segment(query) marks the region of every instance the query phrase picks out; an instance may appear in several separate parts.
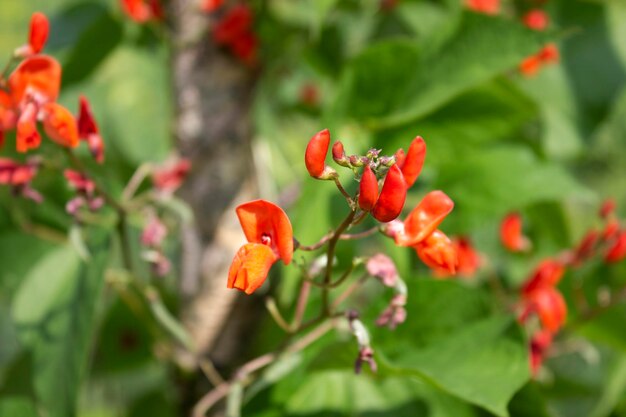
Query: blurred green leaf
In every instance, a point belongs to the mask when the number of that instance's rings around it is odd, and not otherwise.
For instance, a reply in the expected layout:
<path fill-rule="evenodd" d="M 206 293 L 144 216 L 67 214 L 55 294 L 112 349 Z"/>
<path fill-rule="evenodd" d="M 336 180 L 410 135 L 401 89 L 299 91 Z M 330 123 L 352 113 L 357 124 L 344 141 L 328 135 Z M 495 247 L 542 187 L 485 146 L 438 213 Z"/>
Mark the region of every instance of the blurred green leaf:
<path fill-rule="evenodd" d="M 422 350 L 410 351 L 393 362 L 395 367 L 388 372 L 415 376 L 464 400 L 482 407 L 499 416 L 508 416 L 507 405 L 515 393 L 530 377 L 529 362 L 526 344 L 521 332 L 509 317 L 496 317 L 469 326 L 445 339 Z"/>
<path fill-rule="evenodd" d="M 466 13 L 458 33 L 436 53 L 421 57 L 417 46 L 412 41 L 385 41 L 368 48 L 350 63 L 344 76 L 350 81 L 344 95 L 349 96 L 348 114 L 367 123 L 372 127 L 379 128 L 402 124 L 433 111 L 464 91 L 482 83 L 515 66 L 526 56 L 537 51 L 546 40 L 546 36 L 526 29 L 521 25 L 505 19 L 488 17 L 471 13 Z"/>
<path fill-rule="evenodd" d="M 39 417 L 36 407 L 30 399 L 22 397 L 8 397 L 0 399 L 0 416 L 13 417 Z"/>
<path fill-rule="evenodd" d="M 94 317 L 95 309 L 104 281 L 103 273 L 108 253 L 104 247 L 95 248 L 93 260 L 88 265 L 80 262 L 77 254 L 70 247 L 62 247 L 52 252 L 35 264 L 17 293 L 13 306 L 13 315 L 21 341 L 26 349 L 32 353 L 34 364 L 33 382 L 38 401 L 49 417 L 65 417 L 75 415 L 76 400 L 80 380 L 83 374 L 94 328 Z"/>

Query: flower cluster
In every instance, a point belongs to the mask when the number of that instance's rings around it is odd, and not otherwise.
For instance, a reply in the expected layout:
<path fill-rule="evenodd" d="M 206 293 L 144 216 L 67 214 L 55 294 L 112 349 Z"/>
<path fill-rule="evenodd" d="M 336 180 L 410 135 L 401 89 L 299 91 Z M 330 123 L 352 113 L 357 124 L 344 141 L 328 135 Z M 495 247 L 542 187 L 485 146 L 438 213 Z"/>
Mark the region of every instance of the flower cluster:
<path fill-rule="evenodd" d="M 621 261 L 626 258 L 626 235 L 615 212 L 615 203 L 611 200 L 606 200 L 598 212 L 603 225 L 601 231 L 594 229 L 589 230 L 575 247 L 563 251 L 554 258 L 547 258 L 541 261 L 520 289 L 520 313 L 519 318 L 522 323 L 528 323 L 532 333 L 530 347 L 532 371 L 537 372 L 550 345 L 554 336 L 563 326 L 567 317 L 567 304 L 557 286 L 568 268 L 579 268 L 597 255 L 606 263 L 613 263 Z M 504 247 L 511 251 L 527 251 L 532 247 L 529 239 L 522 234 L 522 219 L 519 213 L 511 213 L 505 217 L 501 224 L 501 240 Z M 538 318 L 539 327 L 533 326 L 530 317 Z"/>

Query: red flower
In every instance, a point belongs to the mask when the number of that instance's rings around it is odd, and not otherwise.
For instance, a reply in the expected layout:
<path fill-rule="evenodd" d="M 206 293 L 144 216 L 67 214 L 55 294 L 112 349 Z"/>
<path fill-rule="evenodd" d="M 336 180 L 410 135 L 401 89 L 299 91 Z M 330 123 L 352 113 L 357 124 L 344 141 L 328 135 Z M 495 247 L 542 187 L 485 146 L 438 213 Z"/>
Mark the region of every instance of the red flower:
<path fill-rule="evenodd" d="M 452 242 L 444 233 L 439 230 L 435 230 L 425 239 L 414 246 L 416 252 L 419 257 L 427 266 L 436 270 L 443 270 L 450 274 L 455 274 L 458 262 L 457 253 L 456 249 Z"/>
<path fill-rule="evenodd" d="M 524 24 L 529 28 L 535 30 L 541 31 L 546 29 L 549 24 L 549 18 L 547 14 L 543 10 L 539 9 L 534 9 L 527 12 L 522 19 Z"/>
<path fill-rule="evenodd" d="M 561 326 L 565 323 L 567 315 L 567 306 L 560 292 L 552 287 L 542 287 L 526 296 L 530 311 L 534 311 L 538 316 L 544 328 L 550 331 L 555 332 L 559 330 Z"/>
<path fill-rule="evenodd" d="M 258 47 L 258 40 L 255 34 L 251 32 L 243 34 L 232 41 L 231 45 L 230 45 L 233 55 L 240 59 L 244 63 L 248 65 L 253 65 L 256 61 L 257 56 L 256 55 Z"/>
<path fill-rule="evenodd" d="M 15 105 L 20 105 L 25 98 L 33 101 L 40 105 L 56 100 L 59 93 L 61 78 L 61 66 L 54 58 L 43 55 L 37 55 L 25 59 L 12 73 L 9 77 L 8 83 L 12 98 Z"/>
<path fill-rule="evenodd" d="M 604 241 L 608 241 L 612 239 L 618 234 L 620 226 L 618 221 L 615 219 L 610 219 L 606 224 L 604 229 L 602 233 L 602 238 Z"/>
<path fill-rule="evenodd" d="M 389 222 L 395 219 L 400 215 L 406 199 L 406 190 L 407 186 L 401 171 L 397 164 L 393 164 L 388 171 L 385 178 L 382 189 L 376 202 L 372 210 L 372 216 L 381 222 Z"/>
<path fill-rule="evenodd" d="M 413 246 L 427 238 L 430 234 L 434 232 L 445 218 L 452 210 L 454 206 L 454 202 L 442 191 L 437 190 L 428 193 L 406 218 L 402 227 L 398 227 L 393 236 L 396 243 L 401 246 Z"/>
<path fill-rule="evenodd" d="M 374 207 L 378 199 L 378 181 L 375 174 L 371 169 L 369 165 L 365 166 L 359 185 L 359 191 L 358 202 L 359 206 L 363 211 L 370 212 Z"/>
<path fill-rule="evenodd" d="M 591 257 L 594 253 L 596 245 L 600 238 L 600 234 L 595 230 L 590 230 L 583 238 L 577 247 L 574 252 L 573 259 L 573 264 L 578 265 Z"/>
<path fill-rule="evenodd" d="M 338 141 L 333 144 L 332 151 L 332 155 L 333 159 L 338 165 L 346 167 L 350 167 L 350 162 L 345 153 L 344 148 L 342 142 Z"/>
<path fill-rule="evenodd" d="M 467 7 L 473 11 L 481 13 L 494 15 L 499 13 L 500 9 L 500 0 L 466 0 L 465 2 Z"/>
<path fill-rule="evenodd" d="M 44 115 L 43 122 L 45 132 L 52 140 L 63 146 L 73 148 L 78 146 L 79 140 L 77 122 L 71 112 L 64 107 L 56 103 L 48 103 L 43 106 L 42 110 Z"/>
<path fill-rule="evenodd" d="M 561 279 L 565 271 L 563 264 L 557 261 L 551 259 L 543 260 L 536 269 L 531 277 L 526 282 L 522 288 L 522 294 L 529 295 L 538 290 L 549 287 L 555 287 Z"/>
<path fill-rule="evenodd" d="M 95 188 L 95 183 L 81 172 L 69 169 L 64 170 L 64 175 L 70 186 L 73 188 L 79 193 L 89 196 L 93 195 Z"/>
<path fill-rule="evenodd" d="M 457 255 L 457 271 L 458 275 L 466 277 L 473 277 L 481 264 L 481 257 L 472 245 L 468 237 L 459 237 L 458 239 L 454 239 L 453 243 L 456 249 Z"/>
<path fill-rule="evenodd" d="M 325 160 L 330 143 L 330 133 L 328 129 L 324 129 L 313 136 L 308 143 L 305 153 L 305 165 L 311 177 L 321 179 L 324 175 L 328 173 L 326 169 Z"/>
<path fill-rule="evenodd" d="M 233 43 L 236 39 L 250 31 L 253 21 L 253 15 L 251 10 L 247 5 L 241 4 L 229 9 L 221 20 L 216 24 L 213 30 L 213 38 L 216 43 L 222 45 L 228 45 Z"/>
<path fill-rule="evenodd" d="M 145 23 L 152 20 L 161 20 L 163 17 L 163 10 L 159 0 L 121 0 L 122 9 L 126 15 L 136 22 L 139 23 Z"/>
<path fill-rule="evenodd" d="M 161 166 L 154 169 L 152 176 L 152 180 L 155 187 L 159 190 L 166 193 L 172 193 L 179 188 L 186 177 L 191 168 L 191 161 L 184 159 L 180 159 L 178 160 L 170 160 Z"/>
<path fill-rule="evenodd" d="M 239 289 L 247 294 L 251 294 L 262 285 L 266 278 L 270 268 L 279 258 L 286 264 L 290 264 L 293 253 L 293 233 L 291 223 L 283 210 L 274 204 L 264 200 L 257 200 L 237 206 L 236 212 L 248 243 L 242 246 L 236 254 L 230 267 L 227 287 Z"/>
<path fill-rule="evenodd" d="M 614 199 L 609 198 L 604 201 L 600 209 L 599 214 L 601 218 L 605 219 L 612 215 L 615 211 L 616 207 L 616 203 Z"/>
<path fill-rule="evenodd" d="M 522 221 L 521 216 L 517 213 L 511 213 L 504 218 L 501 224 L 500 230 L 501 242 L 505 248 L 513 252 L 525 251 L 530 248 L 530 242 L 522 233 Z"/>
<path fill-rule="evenodd" d="M 225 0 L 202 0 L 200 5 L 200 9 L 204 12 L 207 13 L 211 13 L 217 10 L 223 5 L 224 1 Z"/>
<path fill-rule="evenodd" d="M 21 164 L 10 159 L 6 158 L 0 158 L 0 184 L 5 185 L 19 186 L 27 184 L 31 182 L 37 173 L 37 164 Z"/>
<path fill-rule="evenodd" d="M 417 136 L 411 143 L 407 154 L 405 155 L 403 150 L 401 149 L 396 152 L 396 162 L 401 169 L 408 188 L 409 188 L 414 184 L 422 170 L 426 153 L 426 146 L 423 138 Z"/>
<path fill-rule="evenodd" d="M 621 231 L 616 237 L 614 241 L 608 249 L 604 258 L 606 262 L 618 262 L 625 258 L 626 258 L 626 231 Z"/>
<path fill-rule="evenodd" d="M 555 63 L 559 62 L 559 50 L 555 44 L 550 43 L 544 46 L 537 54 L 529 56 L 520 64 L 519 69 L 522 74 L 529 77 L 535 75 L 543 65 Z"/>
<path fill-rule="evenodd" d="M 43 13 L 36 12 L 31 16 L 28 42 L 29 43 L 15 50 L 15 55 L 21 57 L 27 57 L 39 53 L 45 46 L 49 33 L 49 22 L 47 18 Z"/>
<path fill-rule="evenodd" d="M 95 120 L 88 101 L 85 97 L 81 95 L 79 101 L 78 132 L 80 139 L 88 141 L 88 146 L 94 158 L 98 163 L 102 163 L 104 160 L 104 143 L 99 133 L 99 129 Z"/>

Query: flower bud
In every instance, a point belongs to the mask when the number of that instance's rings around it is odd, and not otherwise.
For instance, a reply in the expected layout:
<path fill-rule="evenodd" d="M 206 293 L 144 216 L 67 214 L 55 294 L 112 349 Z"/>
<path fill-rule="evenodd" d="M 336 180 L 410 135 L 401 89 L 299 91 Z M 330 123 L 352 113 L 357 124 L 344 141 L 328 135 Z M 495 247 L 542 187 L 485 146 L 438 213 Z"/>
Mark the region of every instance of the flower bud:
<path fill-rule="evenodd" d="M 522 221 L 521 216 L 517 213 L 511 213 L 503 219 L 500 228 L 500 235 L 503 246 L 510 251 L 515 252 L 525 251 L 529 249 L 531 245 L 529 240 L 522 234 Z"/>
<path fill-rule="evenodd" d="M 387 173 L 380 195 L 372 211 L 372 215 L 380 222 L 388 222 L 393 220 L 398 217 L 402 210 L 406 199 L 406 183 L 400 169 L 396 164 L 391 167 Z"/>
<path fill-rule="evenodd" d="M 418 136 L 412 142 L 409 148 L 403 165 L 401 168 L 406 183 L 409 188 L 414 184 L 422 170 L 424 163 L 426 152 L 426 147 L 424 139 Z"/>
<path fill-rule="evenodd" d="M 369 159 L 366 157 L 362 157 L 355 155 L 351 155 L 349 158 L 350 165 L 354 167 L 361 167 L 367 164 L 369 164 Z"/>
<path fill-rule="evenodd" d="M 40 52 L 44 47 L 46 43 L 48 37 L 49 31 L 49 23 L 47 17 L 43 13 L 37 12 L 32 15 L 30 23 L 29 43 L 32 53 L 36 54 Z"/>
<path fill-rule="evenodd" d="M 340 141 L 334 143 L 332 150 L 332 155 L 334 160 L 338 165 L 346 167 L 350 167 L 350 162 L 348 158 L 345 153 L 343 145 Z"/>
<path fill-rule="evenodd" d="M 387 167 L 389 167 L 393 166 L 396 162 L 396 160 L 394 156 L 382 156 L 384 157 L 380 157 L 379 160 L 380 165 Z"/>
<path fill-rule="evenodd" d="M 310 175 L 315 178 L 319 178 L 324 174 L 325 168 L 325 160 L 330 142 L 330 134 L 328 129 L 324 129 L 313 136 L 308 143 L 305 153 L 305 161 L 306 167 Z"/>
<path fill-rule="evenodd" d="M 523 22 L 528 28 L 539 31 L 545 30 L 549 24 L 549 18 L 547 14 L 543 10 L 537 9 L 533 9 L 528 12 L 522 19 Z"/>
<path fill-rule="evenodd" d="M 398 165 L 401 170 L 404 166 L 406 158 L 406 155 L 403 149 L 401 148 L 399 149 L 398 149 L 394 155 L 396 162 Z"/>
<path fill-rule="evenodd" d="M 369 212 L 372 210 L 378 199 L 378 182 L 376 176 L 368 164 L 364 170 L 360 181 L 358 201 L 359 207 L 364 211 Z"/>

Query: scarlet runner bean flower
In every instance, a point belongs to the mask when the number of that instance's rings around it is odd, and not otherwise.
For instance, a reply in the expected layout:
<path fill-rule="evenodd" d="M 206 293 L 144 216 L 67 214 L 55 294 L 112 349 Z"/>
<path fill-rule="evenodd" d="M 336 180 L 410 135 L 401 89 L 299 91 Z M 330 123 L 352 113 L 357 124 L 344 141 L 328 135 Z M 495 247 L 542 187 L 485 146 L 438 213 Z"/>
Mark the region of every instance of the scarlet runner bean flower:
<path fill-rule="evenodd" d="M 519 67 L 520 72 L 526 77 L 535 76 L 542 66 L 549 64 L 558 63 L 560 55 L 558 49 L 555 44 L 547 44 L 536 54 L 530 56 L 523 60 Z"/>
<path fill-rule="evenodd" d="M 212 32 L 213 39 L 216 44 L 227 47 L 234 55 L 247 65 L 252 65 L 256 63 L 256 52 L 258 48 L 258 40 L 252 29 L 253 19 L 253 14 L 251 9 L 246 4 L 241 4 L 231 8 L 225 14 L 215 25 Z"/>
<path fill-rule="evenodd" d="M 530 242 L 522 233 L 522 219 L 519 213 L 509 213 L 502 221 L 500 227 L 500 236 L 503 246 L 510 251 L 515 252 L 527 251 L 530 247 Z"/>
<path fill-rule="evenodd" d="M 164 12 L 159 0 L 121 0 L 122 9 L 126 15 L 136 22 L 139 23 L 146 23 L 150 21 L 155 21 L 162 20 L 164 16 Z"/>
<path fill-rule="evenodd" d="M 93 157 L 99 163 L 104 163 L 104 143 L 99 133 L 99 129 L 92 112 L 91 107 L 87 99 L 81 95 L 79 99 L 78 131 L 79 138 L 83 140 L 87 141 L 89 149 Z"/>
<path fill-rule="evenodd" d="M 396 153 L 397 158 L 396 162 L 400 168 L 406 182 L 407 188 L 410 188 L 416 181 L 420 174 L 424 164 L 426 153 L 426 147 L 424 139 L 418 136 L 412 141 L 406 154 L 400 148 Z"/>
<path fill-rule="evenodd" d="M 39 165 L 39 160 L 35 158 L 31 158 L 25 165 L 7 158 L 0 158 L 0 185 L 7 185 L 12 187 L 13 193 L 34 201 L 40 203 L 44 198 L 30 186 L 31 181 L 33 180 L 37 173 Z"/>
<path fill-rule="evenodd" d="M 498 14 L 500 10 L 500 0 L 466 0 L 465 3 L 468 8 L 476 12 L 493 15 Z"/>
<path fill-rule="evenodd" d="M 539 31 L 545 30 L 549 24 L 549 18 L 547 14 L 543 10 L 539 9 L 533 9 L 524 15 L 522 19 L 523 22 L 528 28 Z"/>
<path fill-rule="evenodd" d="M 28 42 L 29 43 L 19 48 L 15 51 L 15 56 L 25 57 L 36 54 L 42 51 L 48 38 L 49 32 L 49 22 L 47 18 L 43 13 L 36 12 L 31 16 Z"/>
<path fill-rule="evenodd" d="M 451 239 L 457 255 L 457 268 L 456 275 L 467 278 L 473 277 L 481 264 L 481 257 L 472 245 L 468 237 L 460 237 Z M 446 270 L 435 270 L 435 276 L 440 277 L 446 277 L 450 275 Z"/>
<path fill-rule="evenodd" d="M 319 179 L 332 179 L 336 176 L 336 172 L 330 167 L 325 164 L 326 155 L 327 155 L 330 144 L 330 133 L 328 129 L 324 129 L 313 136 L 307 145 L 305 153 L 305 164 L 310 176 Z"/>
<path fill-rule="evenodd" d="M 613 243 L 609 247 L 604 257 L 605 261 L 611 263 L 618 262 L 626 258 L 626 231 L 620 231 L 616 236 Z"/>
<path fill-rule="evenodd" d="M 536 375 L 542 364 L 545 356 L 546 352 L 552 343 L 553 335 L 550 331 L 546 330 L 540 330 L 533 335 L 530 344 L 530 365 L 533 375 Z"/>
<path fill-rule="evenodd" d="M 395 219 L 400 215 L 406 199 L 406 190 L 407 186 L 401 171 L 395 163 L 388 171 L 385 177 L 382 189 L 372 210 L 372 216 L 380 222 L 389 222 Z"/>
<path fill-rule="evenodd" d="M 171 194 L 179 188 L 186 177 L 191 168 L 191 162 L 186 159 L 182 159 L 172 158 L 164 163 L 164 164 L 155 168 L 152 175 L 152 180 L 154 185 L 157 190 L 165 194 Z"/>
<path fill-rule="evenodd" d="M 224 1 L 225 0 L 201 0 L 200 4 L 200 8 L 203 12 L 208 13 L 212 13 L 218 10 L 223 5 Z"/>
<path fill-rule="evenodd" d="M 458 262 L 457 252 L 452 242 L 444 233 L 439 230 L 435 230 L 422 241 L 416 244 L 414 248 L 419 258 L 429 267 L 435 270 L 440 269 L 450 274 L 455 274 Z"/>
<path fill-rule="evenodd" d="M 291 224 L 288 217 L 282 209 L 273 203 L 263 200 L 257 200 L 237 206 L 236 212 L 248 243 L 242 246 L 236 254 L 230 267 L 227 287 L 243 291 L 247 294 L 251 294 L 263 284 L 272 265 L 280 259 L 285 264 L 290 264 L 293 253 L 293 233 Z"/>
<path fill-rule="evenodd" d="M 553 287 L 557 285 L 561 279 L 565 271 L 564 265 L 556 260 L 548 259 L 542 261 L 535 270 L 533 274 L 525 283 L 522 288 L 522 292 L 524 295 L 528 295 L 542 288 Z"/>

